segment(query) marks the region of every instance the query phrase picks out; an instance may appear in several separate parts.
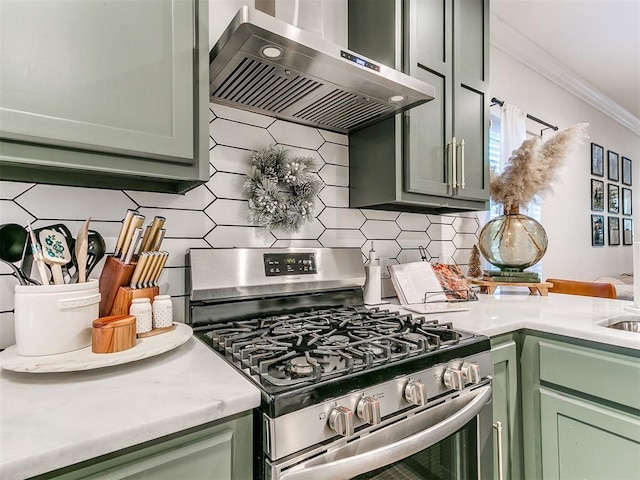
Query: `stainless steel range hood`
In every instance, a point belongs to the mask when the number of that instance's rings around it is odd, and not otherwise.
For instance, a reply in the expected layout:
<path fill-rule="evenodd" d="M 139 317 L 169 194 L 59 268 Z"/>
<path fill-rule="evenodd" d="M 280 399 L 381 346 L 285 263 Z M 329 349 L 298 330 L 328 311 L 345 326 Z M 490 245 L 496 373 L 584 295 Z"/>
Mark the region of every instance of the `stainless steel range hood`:
<path fill-rule="evenodd" d="M 354 52 L 347 50 L 250 7 L 241 8 L 210 53 L 210 101 L 294 122 L 342 133 L 348 133 L 384 119 L 433 99 L 435 94 L 434 87 L 400 72 L 376 63 Z"/>

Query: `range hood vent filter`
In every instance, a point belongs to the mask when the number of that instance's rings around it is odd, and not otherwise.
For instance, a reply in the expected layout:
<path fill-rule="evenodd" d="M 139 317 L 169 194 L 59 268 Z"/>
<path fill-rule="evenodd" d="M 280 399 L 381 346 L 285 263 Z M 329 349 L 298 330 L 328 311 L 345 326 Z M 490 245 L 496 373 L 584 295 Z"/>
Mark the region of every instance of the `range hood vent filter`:
<path fill-rule="evenodd" d="M 286 120 L 342 133 L 348 133 L 372 124 L 433 99 L 435 90 L 432 86 L 392 69 L 385 67 L 254 9 L 245 6 L 240 10 L 210 53 L 210 101 Z M 280 53 L 276 58 L 268 58 L 267 54 Z"/>

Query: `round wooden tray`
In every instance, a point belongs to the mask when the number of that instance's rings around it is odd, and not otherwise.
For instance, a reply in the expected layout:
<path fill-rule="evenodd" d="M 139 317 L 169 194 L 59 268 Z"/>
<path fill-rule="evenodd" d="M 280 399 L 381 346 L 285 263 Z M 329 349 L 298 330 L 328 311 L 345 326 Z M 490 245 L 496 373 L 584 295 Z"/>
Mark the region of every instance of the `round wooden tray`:
<path fill-rule="evenodd" d="M 161 334 L 137 339 L 135 346 L 127 350 L 113 353 L 96 354 L 91 351 L 91 346 L 81 349 L 56 355 L 36 356 L 22 356 L 17 353 L 15 345 L 9 347 L 0 353 L 0 363 L 3 369 L 28 373 L 44 373 L 65 372 L 87 370 L 112 366 L 131 362 L 154 356 L 176 348 L 192 337 L 192 330 L 190 326 L 182 323 L 175 323 L 176 328 Z"/>

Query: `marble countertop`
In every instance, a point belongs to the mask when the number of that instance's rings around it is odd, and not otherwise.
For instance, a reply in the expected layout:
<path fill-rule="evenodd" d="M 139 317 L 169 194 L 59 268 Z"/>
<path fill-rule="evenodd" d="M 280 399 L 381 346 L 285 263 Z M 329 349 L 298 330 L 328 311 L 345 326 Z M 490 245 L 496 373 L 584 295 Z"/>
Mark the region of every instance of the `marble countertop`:
<path fill-rule="evenodd" d="M 427 316 L 444 321 L 450 321 L 459 329 L 492 337 L 521 329 L 528 329 L 637 350 L 640 350 L 640 334 L 638 333 L 608 328 L 604 326 L 614 322 L 609 319 L 622 315 L 632 315 L 625 309 L 633 303 L 629 301 L 560 294 L 551 294 L 547 296 L 529 295 L 528 291 L 514 287 L 499 287 L 493 295 L 479 294 L 479 301 L 469 303 L 470 311 L 433 314 Z"/>
<path fill-rule="evenodd" d="M 260 394 L 257 388 L 197 339 L 191 338 L 183 345 L 167 353 L 128 364 L 79 372 L 39 374 L 17 373 L 3 369 L 0 374 L 0 478 L 7 480 L 23 478 L 43 473 L 255 408 L 260 404 Z M 521 289 L 500 287 L 493 295 L 481 294 L 479 302 L 471 302 L 469 311 L 431 314 L 427 316 L 451 322 L 458 328 L 492 337 L 524 328 L 617 346 L 640 351 L 640 334 L 603 327 L 610 318 L 627 314 L 625 307 L 633 304 L 628 301 L 554 294 L 547 296 L 529 295 Z M 401 308 L 392 302 L 389 309 Z"/>
<path fill-rule="evenodd" d="M 23 479 L 226 417 L 257 407 L 260 402 L 259 390 L 200 341 L 192 337 L 186 343 L 167 353 L 128 364 L 78 372 L 34 374 L 2 370 L 0 374 L 0 477 L 4 480 Z"/>

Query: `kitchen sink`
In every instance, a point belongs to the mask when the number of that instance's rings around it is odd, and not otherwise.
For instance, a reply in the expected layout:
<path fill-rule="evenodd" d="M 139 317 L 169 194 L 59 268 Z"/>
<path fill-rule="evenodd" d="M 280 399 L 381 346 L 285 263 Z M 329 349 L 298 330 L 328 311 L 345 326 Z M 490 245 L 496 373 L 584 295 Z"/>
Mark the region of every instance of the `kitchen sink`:
<path fill-rule="evenodd" d="M 605 321 L 602 325 L 609 328 L 640 333 L 640 315 L 636 314 L 622 314 L 610 318 Z"/>

